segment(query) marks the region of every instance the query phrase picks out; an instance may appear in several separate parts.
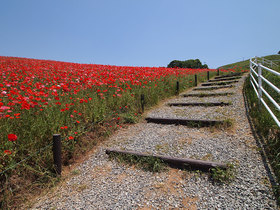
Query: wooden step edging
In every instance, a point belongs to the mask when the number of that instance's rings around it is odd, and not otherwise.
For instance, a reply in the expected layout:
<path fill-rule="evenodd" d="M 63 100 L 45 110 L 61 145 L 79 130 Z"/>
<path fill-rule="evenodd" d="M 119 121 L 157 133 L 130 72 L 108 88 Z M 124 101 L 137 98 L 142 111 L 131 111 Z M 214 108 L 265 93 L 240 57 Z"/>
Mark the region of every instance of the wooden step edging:
<path fill-rule="evenodd" d="M 184 102 L 180 103 L 179 102 L 177 103 L 169 103 L 166 105 L 173 106 L 227 106 L 231 104 L 227 102 L 205 102 L 189 103 L 182 103 Z"/>
<path fill-rule="evenodd" d="M 189 167 L 198 169 L 207 170 L 211 169 L 212 168 L 219 168 L 226 169 L 227 167 L 227 165 L 223 163 L 215 162 L 200 160 L 184 158 L 179 158 L 166 156 L 158 155 L 151 155 L 145 154 L 138 152 L 131 151 L 127 151 L 115 149 L 106 149 L 106 154 L 108 155 L 112 153 L 114 153 L 126 155 L 132 155 L 142 157 L 152 157 L 157 158 L 161 160 L 165 163 L 172 167 L 181 168 L 189 168 Z"/>
<path fill-rule="evenodd" d="M 216 97 L 221 96 L 233 95 L 235 93 L 228 92 L 224 92 L 226 93 L 201 93 L 187 94 L 180 95 L 183 97 L 213 97 L 218 96 Z"/>
<path fill-rule="evenodd" d="M 228 77 L 228 78 L 214 79 L 208 80 L 208 82 L 214 82 L 225 81 L 229 81 L 239 79 L 242 77 Z"/>
<path fill-rule="evenodd" d="M 149 123 L 166 124 L 184 125 L 194 127 L 202 127 L 211 126 L 220 125 L 224 124 L 224 121 L 220 120 L 207 120 L 189 119 L 183 119 L 165 118 L 156 118 L 148 117 L 144 119 Z"/>
<path fill-rule="evenodd" d="M 206 83 L 202 83 L 201 86 L 213 86 L 217 85 L 217 86 L 221 85 L 225 85 L 239 82 L 237 80 L 233 80 L 233 81 L 218 82 L 212 82 Z"/>
<path fill-rule="evenodd" d="M 221 76 L 216 76 L 215 79 L 219 79 L 231 77 L 237 76 L 241 76 L 243 74 L 241 73 L 232 73 L 230 74 L 229 74 Z"/>
<path fill-rule="evenodd" d="M 223 86 L 218 86 L 204 87 L 200 87 L 192 89 L 195 91 L 206 90 L 208 90 L 220 89 L 225 88 L 231 88 L 235 86 L 231 85 L 225 85 Z"/>

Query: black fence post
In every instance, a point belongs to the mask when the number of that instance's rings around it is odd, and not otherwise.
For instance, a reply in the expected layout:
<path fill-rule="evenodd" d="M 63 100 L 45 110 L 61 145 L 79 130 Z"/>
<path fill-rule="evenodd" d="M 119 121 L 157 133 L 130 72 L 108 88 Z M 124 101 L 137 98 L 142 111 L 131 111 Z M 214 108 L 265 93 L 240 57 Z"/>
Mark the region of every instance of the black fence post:
<path fill-rule="evenodd" d="M 197 86 L 197 81 L 198 83 L 197 78 L 197 74 L 195 74 L 195 86 Z"/>
<path fill-rule="evenodd" d="M 179 93 L 179 81 L 177 81 L 176 84 L 176 95 L 180 94 Z"/>
<path fill-rule="evenodd" d="M 218 68 L 217 70 L 217 74 L 219 77 L 220 73 L 220 70 Z"/>
<path fill-rule="evenodd" d="M 144 94 L 141 94 L 141 105 L 142 113 L 144 113 L 144 107 L 145 101 Z"/>
<path fill-rule="evenodd" d="M 207 79 L 209 82 L 210 78 L 210 74 L 208 70 L 207 72 Z"/>
<path fill-rule="evenodd" d="M 62 167 L 61 149 L 61 135 L 59 134 L 54 134 L 53 137 L 53 158 L 54 162 L 55 170 L 58 175 L 61 175 Z"/>

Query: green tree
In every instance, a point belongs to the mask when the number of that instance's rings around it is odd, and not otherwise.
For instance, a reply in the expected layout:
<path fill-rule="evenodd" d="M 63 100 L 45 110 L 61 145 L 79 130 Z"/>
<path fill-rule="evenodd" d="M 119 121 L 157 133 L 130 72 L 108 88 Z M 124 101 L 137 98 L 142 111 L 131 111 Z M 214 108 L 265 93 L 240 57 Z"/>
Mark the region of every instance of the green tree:
<path fill-rule="evenodd" d="M 174 60 L 170 62 L 167 67 L 170 68 L 183 68 L 182 65 L 182 61 L 176 60 Z"/>
<path fill-rule="evenodd" d="M 183 61 L 175 60 L 171 61 L 168 65 L 167 67 L 170 68 L 195 68 L 195 69 L 199 68 L 204 69 L 208 69 L 208 68 L 207 64 L 202 65 L 201 61 L 198 59 L 190 59 L 188 60 Z"/>

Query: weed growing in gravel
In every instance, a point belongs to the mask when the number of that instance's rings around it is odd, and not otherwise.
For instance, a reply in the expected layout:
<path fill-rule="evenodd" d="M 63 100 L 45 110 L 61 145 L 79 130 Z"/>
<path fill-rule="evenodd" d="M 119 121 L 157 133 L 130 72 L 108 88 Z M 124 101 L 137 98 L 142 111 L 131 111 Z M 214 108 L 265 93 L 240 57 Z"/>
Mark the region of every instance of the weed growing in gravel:
<path fill-rule="evenodd" d="M 169 151 L 169 146 L 166 142 L 165 144 L 159 144 L 155 145 L 155 149 L 157 152 L 161 152 L 166 153 Z"/>
<path fill-rule="evenodd" d="M 220 124 L 217 124 L 217 128 L 221 129 L 222 128 L 229 128 L 233 126 L 234 122 L 234 120 L 232 119 L 228 119 L 230 118 L 223 120 L 224 121 Z"/>
<path fill-rule="evenodd" d="M 70 174 L 75 175 L 79 175 L 80 173 L 81 172 L 77 169 L 74 170 L 70 172 L 72 173 Z"/>
<path fill-rule="evenodd" d="M 120 163 L 125 163 L 130 165 L 134 165 L 137 167 L 142 169 L 146 171 L 157 172 L 165 171 L 167 168 L 166 169 L 166 165 L 161 159 L 154 157 L 143 157 L 135 155 L 127 154 L 114 153 L 110 153 L 109 156 L 110 159 L 115 159 Z"/>
<path fill-rule="evenodd" d="M 234 180 L 236 172 L 235 167 L 232 163 L 228 163 L 230 164 L 227 164 L 227 168 L 226 169 L 220 168 L 215 168 L 211 169 L 211 178 L 215 181 L 223 183 L 229 183 Z"/>

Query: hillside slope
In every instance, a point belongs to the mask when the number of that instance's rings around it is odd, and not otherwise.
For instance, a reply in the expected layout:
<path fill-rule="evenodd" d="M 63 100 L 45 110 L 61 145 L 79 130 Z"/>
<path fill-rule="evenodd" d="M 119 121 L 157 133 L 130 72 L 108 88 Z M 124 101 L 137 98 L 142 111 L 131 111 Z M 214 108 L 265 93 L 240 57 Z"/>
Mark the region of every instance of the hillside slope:
<path fill-rule="evenodd" d="M 231 69 L 235 67 L 241 67 L 243 69 L 249 69 L 249 59 L 247 60 L 241 61 L 230 64 L 229 64 L 219 67 L 220 70 L 220 68 L 225 69 Z M 272 55 L 264 56 L 262 57 L 269 60 L 271 60 L 275 63 L 279 65 L 280 65 L 280 55 L 274 54 L 276 55 Z"/>

